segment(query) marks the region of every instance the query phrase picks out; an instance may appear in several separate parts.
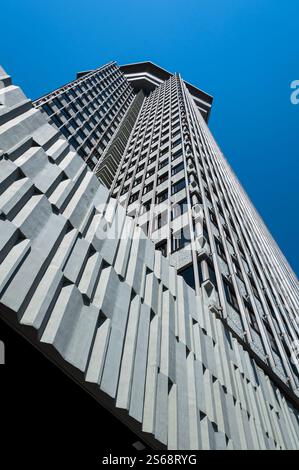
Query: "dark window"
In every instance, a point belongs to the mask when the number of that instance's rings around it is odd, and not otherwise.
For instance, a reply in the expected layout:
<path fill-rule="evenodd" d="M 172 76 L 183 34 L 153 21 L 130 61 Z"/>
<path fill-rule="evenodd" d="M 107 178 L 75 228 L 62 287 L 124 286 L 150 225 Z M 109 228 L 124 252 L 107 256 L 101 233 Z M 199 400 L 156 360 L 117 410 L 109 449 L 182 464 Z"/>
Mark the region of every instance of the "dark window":
<path fill-rule="evenodd" d="M 179 136 L 181 132 L 180 127 L 179 129 L 175 131 L 172 135 L 172 138 L 175 138 L 178 134 Z"/>
<path fill-rule="evenodd" d="M 77 145 L 78 147 L 78 143 L 75 137 L 73 136 L 69 138 L 69 142 L 72 146 L 76 148 Z"/>
<path fill-rule="evenodd" d="M 63 106 L 59 99 L 58 98 L 54 98 L 53 101 L 54 104 L 59 108 L 61 108 Z"/>
<path fill-rule="evenodd" d="M 236 273 L 238 277 L 242 280 L 243 280 L 243 277 L 240 266 L 238 262 L 235 258 L 232 258 L 232 259 Z"/>
<path fill-rule="evenodd" d="M 172 141 L 171 147 L 173 148 L 180 144 L 182 141 L 181 136 L 178 140 L 177 138 L 173 143 Z"/>
<path fill-rule="evenodd" d="M 239 308 L 235 292 L 233 287 L 229 282 L 224 279 L 224 289 L 226 297 L 228 303 L 232 306 L 238 311 L 239 311 Z"/>
<path fill-rule="evenodd" d="M 165 211 L 156 215 L 155 220 L 156 224 L 155 229 L 159 229 L 164 225 L 167 223 L 167 211 Z"/>
<path fill-rule="evenodd" d="M 53 111 L 51 107 L 49 106 L 50 105 L 46 103 L 42 105 L 42 107 L 46 112 L 49 116 L 53 113 Z"/>
<path fill-rule="evenodd" d="M 151 203 L 149 202 L 147 202 L 143 204 L 143 213 L 150 211 Z"/>
<path fill-rule="evenodd" d="M 80 136 L 82 140 L 85 140 L 86 137 L 82 130 L 83 129 L 79 129 L 77 133 L 78 135 L 79 136 Z"/>
<path fill-rule="evenodd" d="M 213 211 L 209 210 L 210 219 L 212 223 L 216 226 L 218 225 L 217 222 L 215 214 Z"/>
<path fill-rule="evenodd" d="M 245 256 L 245 254 L 242 246 L 240 242 L 241 241 L 236 242 L 238 243 L 238 247 L 240 252 L 243 256 L 244 258 Z"/>
<path fill-rule="evenodd" d="M 159 185 L 166 181 L 168 178 L 168 172 L 167 172 L 162 175 L 158 177 L 158 179 L 157 184 Z"/>
<path fill-rule="evenodd" d="M 129 188 L 128 186 L 124 186 L 121 191 L 121 195 L 125 194 L 125 192 L 126 194 Z"/>
<path fill-rule="evenodd" d="M 162 255 L 166 257 L 167 257 L 167 240 L 164 240 L 160 242 L 155 246 L 155 249 L 161 251 Z"/>
<path fill-rule="evenodd" d="M 178 202 L 173 206 L 172 211 L 172 220 L 186 212 L 188 208 L 187 198 L 184 198 L 184 199 Z"/>
<path fill-rule="evenodd" d="M 223 245 L 222 244 L 219 240 L 215 238 L 216 249 L 218 254 L 222 259 L 226 261 L 226 257 Z"/>
<path fill-rule="evenodd" d="M 155 156 L 153 157 L 151 157 L 148 161 L 148 165 L 149 165 L 155 162 L 157 157 Z"/>
<path fill-rule="evenodd" d="M 208 266 L 209 278 L 211 282 L 212 282 L 216 289 L 217 291 L 217 283 L 216 276 L 214 268 L 211 263 L 212 262 L 208 262 Z"/>
<path fill-rule="evenodd" d="M 175 153 L 172 154 L 171 159 L 172 161 L 180 157 L 181 155 L 182 157 L 182 149 L 177 150 Z"/>
<path fill-rule="evenodd" d="M 51 118 L 54 123 L 59 127 L 63 124 L 61 120 L 58 116 L 54 114 Z"/>
<path fill-rule="evenodd" d="M 76 122 L 72 117 L 69 121 L 69 123 L 72 127 L 76 128 L 77 126 Z"/>
<path fill-rule="evenodd" d="M 180 180 L 176 183 L 171 186 L 171 193 L 172 195 L 178 192 L 184 188 L 185 188 L 185 180 L 184 178 Z"/>
<path fill-rule="evenodd" d="M 230 233 L 227 227 L 223 227 L 224 232 L 227 240 L 230 242 L 232 242 L 231 238 Z"/>
<path fill-rule="evenodd" d="M 151 176 L 155 173 L 155 168 L 150 169 L 148 172 L 147 170 L 146 176 L 147 178 Z"/>
<path fill-rule="evenodd" d="M 133 186 L 136 186 L 141 183 L 142 179 L 141 175 L 140 177 L 139 177 L 135 179 L 134 180 Z"/>
<path fill-rule="evenodd" d="M 70 99 L 67 93 L 63 93 L 62 97 L 68 102 L 70 102 Z"/>
<path fill-rule="evenodd" d="M 212 202 L 211 196 L 208 190 L 205 188 L 205 194 L 207 199 L 211 202 Z"/>
<path fill-rule="evenodd" d="M 269 325 L 267 324 L 265 324 L 267 330 L 268 336 L 269 342 L 270 340 L 271 347 L 276 354 L 280 356 L 276 341 L 272 332 Z"/>
<path fill-rule="evenodd" d="M 166 158 L 166 159 L 159 163 L 158 169 L 160 169 L 164 167 L 168 164 L 168 158 Z"/>
<path fill-rule="evenodd" d="M 158 194 L 157 193 L 156 199 L 156 203 L 158 204 L 164 201 L 168 198 L 168 190 L 166 190 L 162 192 Z"/>
<path fill-rule="evenodd" d="M 250 281 L 253 292 L 255 296 L 259 298 L 259 296 L 255 281 L 253 279 L 251 276 L 248 276 L 248 277 Z"/>
<path fill-rule="evenodd" d="M 130 204 L 134 202 L 138 199 L 138 192 L 134 194 L 130 197 L 129 201 L 129 205 Z"/>
<path fill-rule="evenodd" d="M 144 187 L 143 194 L 145 194 L 149 192 L 153 189 L 153 182 L 150 183 Z"/>
<path fill-rule="evenodd" d="M 259 330 L 255 314 L 254 313 L 251 303 L 249 301 L 245 301 L 245 307 L 249 317 L 249 322 L 252 328 L 258 333 L 259 333 Z"/>
<path fill-rule="evenodd" d="M 61 114 L 68 120 L 71 116 L 69 112 L 64 108 L 61 109 Z"/>
<path fill-rule="evenodd" d="M 184 162 L 182 162 L 172 168 L 171 173 L 173 175 L 177 174 L 179 172 L 184 169 Z"/>
<path fill-rule="evenodd" d="M 178 272 L 178 275 L 181 275 L 184 279 L 187 284 L 194 289 L 195 289 L 195 282 L 193 265 L 192 263 L 191 265 Z"/>
<path fill-rule="evenodd" d="M 71 133 L 68 129 L 69 128 L 63 127 L 59 130 L 64 134 L 62 135 L 66 135 L 64 136 L 68 137 L 72 134 Z"/>
<path fill-rule="evenodd" d="M 178 251 L 179 250 L 183 248 L 190 243 L 190 234 L 189 230 L 186 226 L 185 228 L 183 228 L 178 232 L 172 235 L 172 252 Z"/>

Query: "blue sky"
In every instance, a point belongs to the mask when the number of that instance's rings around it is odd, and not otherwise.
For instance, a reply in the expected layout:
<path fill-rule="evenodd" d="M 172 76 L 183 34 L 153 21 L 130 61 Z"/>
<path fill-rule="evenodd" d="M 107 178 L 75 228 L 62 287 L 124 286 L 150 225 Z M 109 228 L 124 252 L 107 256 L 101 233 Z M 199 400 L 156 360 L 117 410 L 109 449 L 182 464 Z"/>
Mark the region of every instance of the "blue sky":
<path fill-rule="evenodd" d="M 214 96 L 210 127 L 217 141 L 265 222 L 295 271 L 299 274 L 298 233 L 299 106 L 292 105 L 290 99 L 290 83 L 299 78 L 299 58 L 298 33 L 299 1 L 293 0 L 283 3 L 272 0 L 153 0 L 149 1 L 49 0 L 13 0 L 1 4 L 1 64 L 30 98 L 34 99 L 74 78 L 77 71 L 94 68 L 114 59 L 120 64 L 145 60 L 150 60 L 173 72 L 178 71 L 186 79 Z"/>

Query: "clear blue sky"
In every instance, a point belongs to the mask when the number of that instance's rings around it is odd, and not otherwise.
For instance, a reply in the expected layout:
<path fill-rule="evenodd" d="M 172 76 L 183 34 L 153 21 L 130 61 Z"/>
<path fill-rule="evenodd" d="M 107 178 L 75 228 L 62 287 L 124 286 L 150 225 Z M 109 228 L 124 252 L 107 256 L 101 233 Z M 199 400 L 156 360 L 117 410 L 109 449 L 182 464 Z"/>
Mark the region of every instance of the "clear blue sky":
<path fill-rule="evenodd" d="M 299 105 L 295 106 L 290 103 L 290 83 L 299 78 L 299 57 L 298 36 L 299 1 L 280 2 L 273 0 L 128 0 L 124 1 L 78 0 L 13 0 L 1 3 L 1 48 L 0 60 L 3 66 L 13 77 L 15 83 L 21 85 L 28 96 L 33 99 L 73 79 L 77 71 L 96 67 L 114 59 L 121 64 L 137 61 L 150 60 L 173 72 L 179 71 L 183 77 L 214 96 L 214 104 L 210 122 L 211 131 L 294 270 L 299 274 L 298 233 Z"/>

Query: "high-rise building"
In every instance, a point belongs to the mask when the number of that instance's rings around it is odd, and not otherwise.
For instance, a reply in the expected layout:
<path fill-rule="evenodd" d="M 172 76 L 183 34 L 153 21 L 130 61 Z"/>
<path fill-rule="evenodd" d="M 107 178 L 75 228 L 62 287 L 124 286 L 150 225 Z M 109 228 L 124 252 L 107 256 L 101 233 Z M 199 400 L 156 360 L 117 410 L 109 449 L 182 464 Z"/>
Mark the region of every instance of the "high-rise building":
<path fill-rule="evenodd" d="M 153 447 L 175 449 L 299 449 L 298 280 L 223 156 L 207 125 L 213 97 L 150 61 L 120 66 L 112 62 L 98 69 L 78 73 L 77 79 L 30 104 L 4 72 L 0 78 L 2 95 L 0 145 L 2 151 L 0 191 L 1 227 L 0 313 L 11 323 L 11 310 L 16 315 L 14 326 L 26 334 L 28 325 L 38 331 L 36 342 L 39 348 L 71 374 L 103 404 L 115 413 Z"/>

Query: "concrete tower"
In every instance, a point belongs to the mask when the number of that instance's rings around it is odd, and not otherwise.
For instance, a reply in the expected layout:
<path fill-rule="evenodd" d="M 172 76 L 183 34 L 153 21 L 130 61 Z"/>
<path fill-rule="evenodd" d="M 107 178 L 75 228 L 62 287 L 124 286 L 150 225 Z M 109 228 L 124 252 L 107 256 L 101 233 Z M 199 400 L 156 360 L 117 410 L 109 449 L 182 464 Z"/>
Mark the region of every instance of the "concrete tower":
<path fill-rule="evenodd" d="M 149 62 L 120 66 L 112 62 L 98 69 L 79 73 L 76 80 L 39 99 L 32 105 L 4 72 L 0 78 L 0 147 L 1 151 L 0 194 L 1 226 L 0 315 L 34 342 L 40 349 L 70 374 L 101 403 L 116 414 L 154 448 L 186 449 L 294 449 L 299 447 L 299 375 L 296 354 L 298 343 L 298 283 L 296 277 L 224 158 L 207 126 L 213 98 L 181 78 Z"/>

